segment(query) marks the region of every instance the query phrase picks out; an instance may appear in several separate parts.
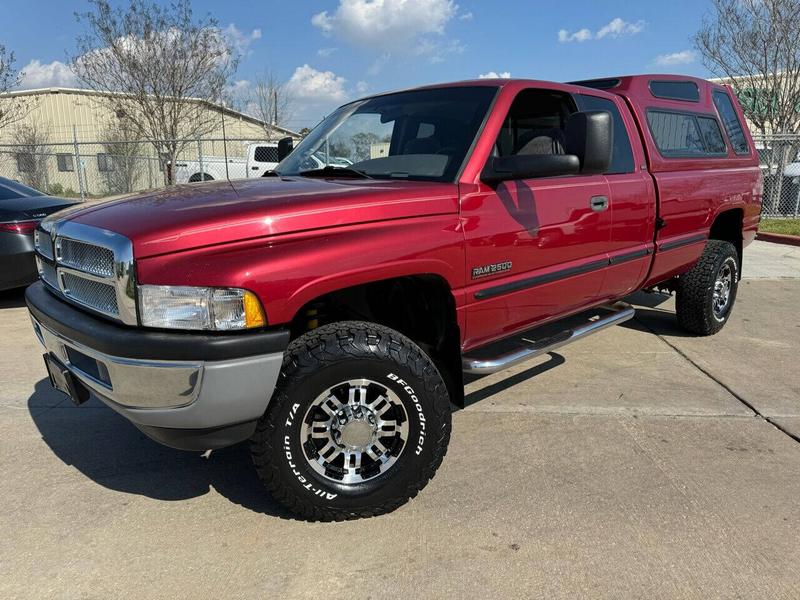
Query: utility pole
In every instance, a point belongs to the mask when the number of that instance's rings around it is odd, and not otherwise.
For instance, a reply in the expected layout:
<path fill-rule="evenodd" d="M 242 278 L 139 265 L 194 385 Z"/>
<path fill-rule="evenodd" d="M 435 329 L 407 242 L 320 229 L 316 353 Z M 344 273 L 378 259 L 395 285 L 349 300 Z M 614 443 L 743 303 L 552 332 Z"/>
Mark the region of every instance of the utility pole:
<path fill-rule="evenodd" d="M 78 181 L 81 201 L 85 201 L 86 193 L 82 160 L 80 154 L 77 136 L 76 126 L 73 122 L 73 138 L 75 162 L 75 167 L 78 173 Z"/>

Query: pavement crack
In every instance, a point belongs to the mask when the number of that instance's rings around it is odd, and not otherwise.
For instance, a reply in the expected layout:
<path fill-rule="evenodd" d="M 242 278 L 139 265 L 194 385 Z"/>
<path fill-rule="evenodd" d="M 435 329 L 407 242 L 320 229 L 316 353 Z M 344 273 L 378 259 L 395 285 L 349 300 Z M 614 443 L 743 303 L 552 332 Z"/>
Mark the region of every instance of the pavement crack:
<path fill-rule="evenodd" d="M 756 417 L 762 419 L 783 434 L 787 436 L 796 442 L 800 443 L 800 436 L 791 432 L 768 416 L 763 414 L 758 408 L 707 369 L 702 366 L 664 336 L 656 331 L 647 323 L 640 319 L 635 317 L 637 322 L 671 348 L 685 360 L 703 374 L 725 390 L 734 398 L 753 412 Z"/>

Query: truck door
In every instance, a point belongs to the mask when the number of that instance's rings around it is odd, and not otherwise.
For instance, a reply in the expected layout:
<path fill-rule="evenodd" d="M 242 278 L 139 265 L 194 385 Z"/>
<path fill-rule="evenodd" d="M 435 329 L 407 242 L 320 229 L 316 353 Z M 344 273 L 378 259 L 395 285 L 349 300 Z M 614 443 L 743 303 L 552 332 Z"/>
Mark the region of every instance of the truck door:
<path fill-rule="evenodd" d="M 636 167 L 645 165 L 644 153 L 636 127 L 631 115 L 621 98 L 609 99 L 590 94 L 576 94 L 575 99 L 580 111 L 607 111 L 611 114 L 614 126 L 614 144 L 611 164 L 605 176 L 609 186 L 609 210 L 611 221 L 611 238 L 608 247 L 610 263 L 603 282 L 602 295 L 609 300 L 619 298 L 639 288 L 643 282 L 652 260 L 656 204 L 654 184 L 648 172 Z"/>
<path fill-rule="evenodd" d="M 491 186 L 481 183 L 476 193 L 463 196 L 462 217 L 465 229 L 467 269 L 466 346 L 477 346 L 539 322 L 596 303 L 601 290 L 608 261 L 611 221 L 608 205 L 609 186 L 604 175 L 576 175 L 506 181 Z M 518 93 L 503 124 L 494 149 L 495 155 L 532 154 L 564 154 L 564 127 L 568 116 L 577 109 L 570 95 L 560 91 L 530 88 Z"/>

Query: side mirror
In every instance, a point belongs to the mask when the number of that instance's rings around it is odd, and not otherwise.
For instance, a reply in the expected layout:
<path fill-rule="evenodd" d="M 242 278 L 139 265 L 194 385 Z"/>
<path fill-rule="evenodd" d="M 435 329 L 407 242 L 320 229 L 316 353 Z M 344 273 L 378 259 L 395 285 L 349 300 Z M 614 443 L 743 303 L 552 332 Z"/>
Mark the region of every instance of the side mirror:
<path fill-rule="evenodd" d="M 588 111 L 574 113 L 568 118 L 565 128 L 565 143 L 566 153 L 576 155 L 580 162 L 580 174 L 602 174 L 607 171 L 611 163 L 613 147 L 613 127 L 611 114 L 607 111 Z"/>
<path fill-rule="evenodd" d="M 490 184 L 508 180 L 524 179 L 542 177 L 578 174 L 580 170 L 580 161 L 576 155 L 515 155 L 504 157 L 496 157 L 490 158 L 481 175 L 481 180 Z"/>
<path fill-rule="evenodd" d="M 278 140 L 278 162 L 282 161 L 285 158 L 292 152 L 293 148 L 293 139 L 290 137 L 286 137 Z"/>

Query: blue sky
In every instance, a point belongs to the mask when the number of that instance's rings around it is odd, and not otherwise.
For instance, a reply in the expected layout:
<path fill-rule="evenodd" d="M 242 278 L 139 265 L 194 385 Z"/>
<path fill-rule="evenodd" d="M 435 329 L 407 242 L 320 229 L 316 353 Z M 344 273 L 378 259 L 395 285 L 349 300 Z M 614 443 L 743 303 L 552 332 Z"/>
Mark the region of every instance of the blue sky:
<path fill-rule="evenodd" d="M 268 0 L 194 0 L 196 14 L 211 13 L 244 54 L 236 78 L 241 89 L 267 68 L 291 85 L 296 101 L 290 129 L 313 125 L 335 106 L 363 94 L 433 82 L 472 78 L 490 73 L 559 81 L 626 73 L 667 72 L 704 76 L 709 75 L 692 51 L 691 38 L 711 4 L 702 0 L 673 0 L 669 2 L 638 2 L 590 0 L 554 1 L 534 0 L 302 0 L 291 2 Z M 77 84 L 63 63 L 75 50 L 75 38 L 81 31 L 73 12 L 86 10 L 86 4 L 78 0 L 1 0 L 4 17 L 0 23 L 0 41 L 16 54 L 16 66 L 25 70 L 23 87 L 72 86 Z"/>

